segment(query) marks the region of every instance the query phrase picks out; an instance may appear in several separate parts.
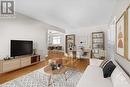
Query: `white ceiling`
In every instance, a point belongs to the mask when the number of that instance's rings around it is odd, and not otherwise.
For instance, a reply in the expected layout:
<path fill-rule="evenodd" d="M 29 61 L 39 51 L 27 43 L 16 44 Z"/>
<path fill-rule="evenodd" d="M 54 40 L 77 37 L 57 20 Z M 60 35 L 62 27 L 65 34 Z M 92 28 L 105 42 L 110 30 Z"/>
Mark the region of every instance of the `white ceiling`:
<path fill-rule="evenodd" d="M 51 35 L 58 35 L 65 34 L 59 31 L 52 30 L 48 30 L 48 34 Z"/>
<path fill-rule="evenodd" d="M 64 29 L 79 29 L 82 27 L 88 27 L 101 25 L 108 24 L 108 21 L 109 23 L 111 17 L 114 10 L 113 10 L 117 0 L 15 0 L 16 7 L 16 11 L 18 12 L 34 18 L 52 25 L 63 28 Z"/>

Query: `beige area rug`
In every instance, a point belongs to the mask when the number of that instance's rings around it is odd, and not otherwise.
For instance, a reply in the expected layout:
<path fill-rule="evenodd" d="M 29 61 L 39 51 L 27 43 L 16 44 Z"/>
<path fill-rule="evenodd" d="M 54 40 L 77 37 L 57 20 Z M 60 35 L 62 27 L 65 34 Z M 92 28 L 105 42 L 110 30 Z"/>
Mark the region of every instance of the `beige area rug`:
<path fill-rule="evenodd" d="M 38 70 L 37 70 L 30 73 L 21 77 L 15 79 L 5 83 L 1 85 L 0 86 L 1 87 L 49 87 L 48 86 L 49 76 L 43 73 L 43 68 Z M 78 71 L 72 69 L 67 71 L 66 70 L 66 74 L 65 72 L 67 79 L 67 81 L 65 80 L 64 75 L 56 75 L 52 77 L 52 78 L 54 82 L 53 84 L 49 86 L 50 87 L 76 87 L 76 86 L 82 75 L 82 73 Z"/>

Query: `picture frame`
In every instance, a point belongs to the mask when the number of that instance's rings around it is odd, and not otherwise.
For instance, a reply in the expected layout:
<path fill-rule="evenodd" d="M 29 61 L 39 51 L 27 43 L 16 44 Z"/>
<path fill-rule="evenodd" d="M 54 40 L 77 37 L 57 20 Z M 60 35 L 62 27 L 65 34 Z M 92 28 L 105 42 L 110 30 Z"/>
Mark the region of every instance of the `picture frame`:
<path fill-rule="evenodd" d="M 128 58 L 128 21 L 127 12 L 125 11 L 117 21 L 116 24 L 116 53 L 121 56 L 125 58 Z"/>
<path fill-rule="evenodd" d="M 129 30 L 130 26 L 130 21 L 129 23 L 130 19 L 130 5 L 129 5 L 126 11 L 126 26 L 128 34 L 128 37 L 130 37 L 130 28 Z M 130 60 L 130 53 L 129 55 L 130 51 L 130 45 L 129 47 L 130 42 L 130 38 L 127 38 L 128 42 L 128 48 L 127 46 L 128 50 L 128 57 L 127 58 L 129 62 Z"/>

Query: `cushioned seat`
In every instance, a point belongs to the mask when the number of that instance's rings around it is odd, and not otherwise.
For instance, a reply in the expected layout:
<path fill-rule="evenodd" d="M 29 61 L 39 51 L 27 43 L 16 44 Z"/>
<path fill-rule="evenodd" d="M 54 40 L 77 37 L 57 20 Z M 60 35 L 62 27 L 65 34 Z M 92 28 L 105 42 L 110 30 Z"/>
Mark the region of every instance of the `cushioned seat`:
<path fill-rule="evenodd" d="M 89 65 L 91 66 L 88 66 L 84 73 L 85 76 L 87 76 L 87 78 L 92 78 L 90 79 L 95 78 L 103 78 L 103 73 L 102 68 L 101 68 L 97 66 Z M 96 71 L 96 72 L 95 73 L 95 71 Z"/>
<path fill-rule="evenodd" d="M 103 72 L 103 71 L 101 67 L 98 66 L 101 64 L 101 60 L 94 59 L 90 59 L 90 64 L 85 71 L 79 82 L 76 87 L 130 87 L 130 78 L 128 76 L 114 60 L 113 62 L 115 66 L 116 64 L 116 67 L 112 73 L 111 77 L 105 78 L 104 79 Z"/>
<path fill-rule="evenodd" d="M 113 87 L 112 84 L 111 80 L 109 79 L 111 78 L 105 78 L 103 77 L 103 73 L 102 68 L 101 68 L 97 66 L 89 65 L 91 66 L 88 66 L 80 80 L 77 86 L 78 87 Z"/>

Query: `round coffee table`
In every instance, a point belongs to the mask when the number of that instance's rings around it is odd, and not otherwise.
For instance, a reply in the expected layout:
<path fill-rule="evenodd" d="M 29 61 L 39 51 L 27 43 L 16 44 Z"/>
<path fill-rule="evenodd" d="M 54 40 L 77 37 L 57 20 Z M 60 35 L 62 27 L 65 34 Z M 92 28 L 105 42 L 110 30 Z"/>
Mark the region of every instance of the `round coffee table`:
<path fill-rule="evenodd" d="M 44 67 L 44 73 L 49 76 L 48 85 L 49 86 L 54 83 L 54 82 L 52 78 L 52 76 L 57 75 L 62 75 L 63 74 L 65 78 L 66 82 L 67 80 L 65 73 L 67 71 L 68 67 L 64 66 L 59 69 L 52 70 L 52 67 L 49 65 L 48 65 Z M 51 82 L 52 79 L 52 84 Z"/>

